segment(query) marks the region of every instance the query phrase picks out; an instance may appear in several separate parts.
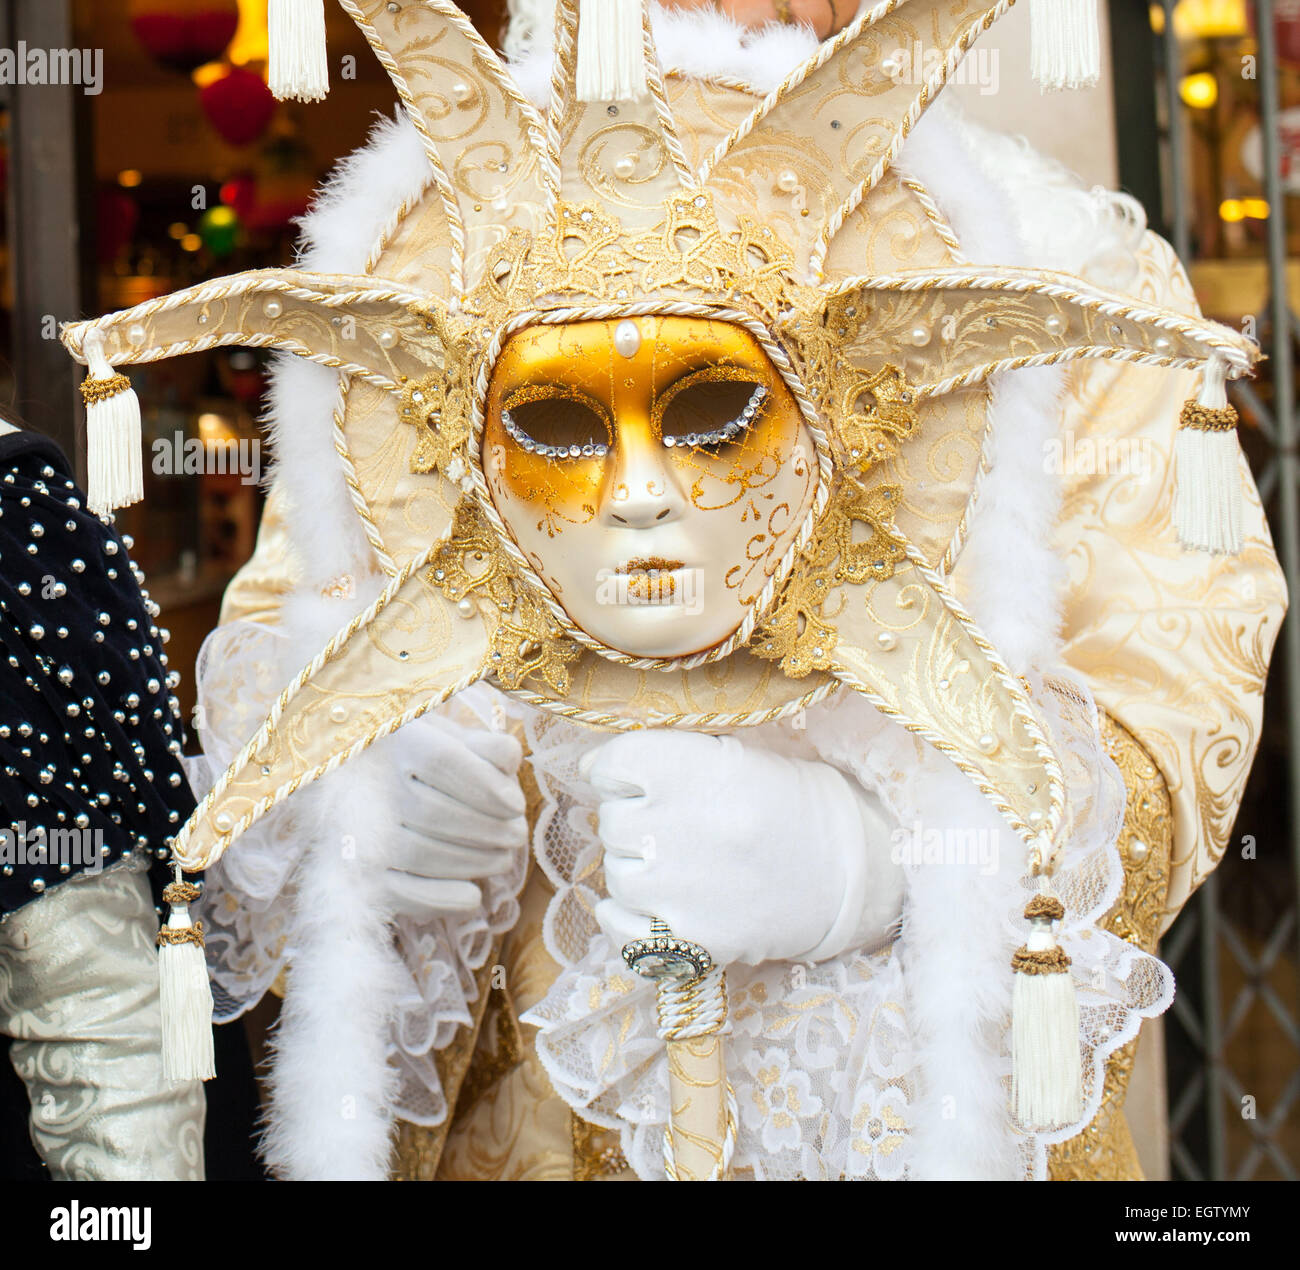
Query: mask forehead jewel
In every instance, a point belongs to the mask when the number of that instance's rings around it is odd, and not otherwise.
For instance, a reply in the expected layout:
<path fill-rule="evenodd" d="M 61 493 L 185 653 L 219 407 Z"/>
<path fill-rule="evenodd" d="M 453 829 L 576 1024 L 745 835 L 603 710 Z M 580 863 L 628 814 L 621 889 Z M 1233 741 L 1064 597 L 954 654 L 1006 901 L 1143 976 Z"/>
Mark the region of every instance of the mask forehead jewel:
<path fill-rule="evenodd" d="M 614 336 L 614 344 L 617 351 L 620 355 L 627 359 L 633 358 L 641 348 L 642 338 L 640 330 L 636 323 L 630 320 L 623 320 L 616 328 Z"/>

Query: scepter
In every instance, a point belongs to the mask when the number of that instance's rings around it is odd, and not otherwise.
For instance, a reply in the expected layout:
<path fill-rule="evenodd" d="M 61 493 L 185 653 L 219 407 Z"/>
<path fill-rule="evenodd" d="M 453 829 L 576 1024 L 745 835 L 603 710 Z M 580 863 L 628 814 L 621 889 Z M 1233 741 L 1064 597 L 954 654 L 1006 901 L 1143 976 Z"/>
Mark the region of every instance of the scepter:
<path fill-rule="evenodd" d="M 663 1156 L 668 1180 L 705 1181 L 729 1180 L 737 1133 L 737 1103 L 726 1073 L 723 1037 L 727 1016 L 725 972 L 701 945 L 676 937 L 662 919 L 652 917 L 650 936 L 626 944 L 621 952 L 630 970 L 657 983 L 658 1036 L 667 1044 L 670 1112 L 664 1135 Z"/>

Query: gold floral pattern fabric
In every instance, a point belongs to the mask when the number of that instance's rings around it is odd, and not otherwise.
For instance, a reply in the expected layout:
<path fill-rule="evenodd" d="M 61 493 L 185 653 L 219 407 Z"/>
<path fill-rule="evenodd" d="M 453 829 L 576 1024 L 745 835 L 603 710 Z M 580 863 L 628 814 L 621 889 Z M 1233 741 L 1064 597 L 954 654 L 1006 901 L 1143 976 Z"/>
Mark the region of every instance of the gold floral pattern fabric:
<path fill-rule="evenodd" d="M 1259 738 L 1265 673 L 1286 606 L 1286 590 L 1262 508 L 1243 459 L 1244 549 L 1236 558 L 1183 550 L 1172 527 L 1172 453 L 1178 412 L 1195 390 L 1194 377 L 1186 372 L 1159 372 L 1109 363 L 1091 363 L 1070 368 L 1061 451 L 1044 459 L 1063 463 L 1067 482 L 1064 511 L 1057 538 L 1069 569 L 1065 613 L 1065 661 L 1084 675 L 1100 707 L 1131 732 L 1157 763 L 1173 797 L 1174 847 L 1161 930 L 1166 929 L 1191 894 L 1220 860 L 1226 847 Z M 1149 234 L 1140 253 L 1136 295 L 1190 312 L 1196 305 L 1183 270 L 1168 245 Z"/>

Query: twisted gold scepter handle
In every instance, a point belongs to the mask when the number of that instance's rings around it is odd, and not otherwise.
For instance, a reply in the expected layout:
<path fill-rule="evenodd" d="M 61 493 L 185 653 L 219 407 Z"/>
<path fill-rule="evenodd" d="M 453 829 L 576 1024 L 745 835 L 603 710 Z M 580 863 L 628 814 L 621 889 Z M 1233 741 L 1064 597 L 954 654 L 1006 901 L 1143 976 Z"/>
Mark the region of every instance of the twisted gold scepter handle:
<path fill-rule="evenodd" d="M 728 1180 L 738 1130 L 736 1098 L 726 1074 L 723 1035 L 727 1014 L 725 973 L 702 946 L 675 936 L 664 921 L 652 917 L 650 937 L 625 944 L 621 954 L 633 971 L 656 982 L 660 1038 L 665 1041 L 668 1054 L 670 1116 L 664 1139 L 664 1164 L 669 1180 Z"/>

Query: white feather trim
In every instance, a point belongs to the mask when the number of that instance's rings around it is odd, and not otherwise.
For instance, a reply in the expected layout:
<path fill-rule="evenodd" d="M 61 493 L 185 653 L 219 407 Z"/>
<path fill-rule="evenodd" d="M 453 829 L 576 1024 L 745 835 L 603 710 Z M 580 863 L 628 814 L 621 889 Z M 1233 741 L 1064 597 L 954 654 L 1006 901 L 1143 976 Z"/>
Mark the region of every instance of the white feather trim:
<path fill-rule="evenodd" d="M 406 974 L 392 942 L 384 883 L 382 828 L 373 810 L 383 806 L 390 774 L 379 751 L 356 760 L 336 789 L 319 788 L 308 809 L 298 808 L 297 824 L 310 843 L 296 873 L 289 985 L 272 1041 L 273 1058 L 269 1080 L 271 1104 L 263 1147 L 268 1164 L 279 1177 L 292 1180 L 384 1180 L 388 1173 L 398 1071 L 389 1061 L 391 1027 Z"/>
<path fill-rule="evenodd" d="M 397 208 L 419 195 L 431 168 L 419 135 L 404 114 L 394 118 L 381 118 L 371 130 L 365 146 L 339 162 L 300 222 L 304 235 L 298 251 L 302 268 L 353 274 L 363 273 L 371 252 Z"/>
<path fill-rule="evenodd" d="M 973 616 L 1017 674 L 1053 664 L 1059 656 L 1065 565 L 1051 545 L 1051 528 L 1058 522 L 1063 487 L 1059 476 L 1047 469 L 1048 441 L 1061 432 L 1063 375 L 1059 368 L 1047 367 L 1003 373 L 991 382 L 989 407 L 992 421 L 987 453 L 991 465 L 980 484 L 965 546 L 953 572 L 953 585 Z"/>

